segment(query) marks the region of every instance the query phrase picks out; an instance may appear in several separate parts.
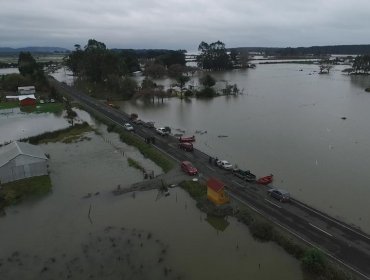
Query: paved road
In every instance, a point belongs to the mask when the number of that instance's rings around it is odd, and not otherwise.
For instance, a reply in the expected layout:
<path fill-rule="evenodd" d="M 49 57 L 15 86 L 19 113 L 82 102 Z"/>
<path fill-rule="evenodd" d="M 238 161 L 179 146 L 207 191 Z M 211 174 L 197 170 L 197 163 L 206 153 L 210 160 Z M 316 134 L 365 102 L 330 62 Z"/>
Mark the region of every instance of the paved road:
<path fill-rule="evenodd" d="M 342 264 L 354 272 L 361 278 L 366 279 L 370 279 L 370 236 L 353 227 L 325 214 L 302 203 L 297 200 L 293 199 L 291 203 L 282 203 L 269 197 L 266 192 L 267 187 L 252 183 L 248 183 L 234 176 L 229 172 L 220 169 L 209 162 L 209 156 L 202 152 L 196 149 L 191 153 L 180 150 L 177 146 L 178 141 L 174 136 L 163 137 L 156 134 L 154 130 L 140 126 L 134 126 L 136 134 L 141 137 L 145 137 L 152 136 L 156 138 L 155 146 L 177 161 L 189 160 L 194 164 L 205 178 L 216 177 L 225 182 L 228 186 L 229 195 L 235 199 L 247 205 L 257 212 L 268 218 L 276 224 L 293 234 L 305 242 L 314 246 L 318 247 L 329 256 Z M 89 108 L 89 109 L 99 113 L 110 119 L 117 124 L 121 126 L 129 120 L 129 116 L 122 112 L 104 104 L 80 92 L 75 89 L 51 79 L 50 80 L 60 91 L 76 100 Z"/>

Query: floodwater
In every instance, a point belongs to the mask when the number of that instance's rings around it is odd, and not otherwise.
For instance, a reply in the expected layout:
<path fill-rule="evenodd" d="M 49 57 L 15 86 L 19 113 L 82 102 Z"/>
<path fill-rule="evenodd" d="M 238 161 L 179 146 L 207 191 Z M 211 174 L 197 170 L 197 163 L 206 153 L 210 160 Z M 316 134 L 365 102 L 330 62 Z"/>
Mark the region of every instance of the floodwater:
<path fill-rule="evenodd" d="M 65 111 L 57 113 L 27 113 L 23 112 L 18 108 L 14 108 L 10 109 L 6 109 L 0 110 L 0 145 L 7 142 L 41 134 L 47 132 L 65 128 L 69 126 L 68 120 L 65 116 Z M 74 110 L 77 114 L 76 122 L 86 121 L 90 124 L 95 124 L 95 122 L 86 111 L 75 109 Z"/>
<path fill-rule="evenodd" d="M 0 76 L 3 75 L 16 73 L 17 75 L 19 72 L 18 68 L 0 68 Z"/>
<path fill-rule="evenodd" d="M 291 192 L 292 196 L 333 216 L 348 223 L 361 227 L 365 231 L 370 233 L 370 205 L 367 200 L 370 195 L 370 173 L 368 169 L 370 165 L 370 109 L 370 94 L 363 89 L 370 86 L 370 77 L 363 76 L 359 77 L 344 75 L 340 71 L 349 66 L 335 66 L 328 75 L 318 75 L 318 65 L 280 64 L 273 65 L 258 65 L 256 69 L 238 70 L 211 74 L 220 82 L 232 84 L 236 83 L 244 94 L 236 97 L 224 96 L 212 99 L 195 99 L 181 100 L 174 98 L 161 103 L 150 104 L 139 102 L 120 102 L 121 110 L 131 113 L 138 113 L 141 119 L 155 121 L 158 126 L 168 125 L 175 129 L 184 129 L 188 135 L 196 134 L 197 130 L 208 131 L 204 134 L 197 134 L 196 147 L 213 156 L 226 159 L 242 168 L 250 169 L 259 176 L 275 174 L 274 184 Z M 162 84 L 169 84 L 169 80 L 163 80 Z"/>
<path fill-rule="evenodd" d="M 155 166 L 132 148 L 120 143 L 117 134 L 105 133 L 105 127 L 100 126 L 101 136 L 92 132 L 87 135 L 91 140 L 70 144 L 59 143 L 40 145 L 50 156 L 50 174 L 53 185 L 52 193 L 41 199 L 34 199 L 7 209 L 7 216 L 0 218 L 0 273 L 6 280 L 19 279 L 162 279 L 274 279 L 302 279 L 299 262 L 287 254 L 275 244 L 257 242 L 251 237 L 247 228 L 233 219 L 223 222 L 228 226 L 216 231 L 208 222 L 206 215 L 197 209 L 194 201 L 181 189 L 173 188 L 169 197 L 159 197 L 157 191 L 140 192 L 115 197 L 111 192 L 119 184 L 123 187 L 143 179 L 140 171 L 130 168 L 127 163 L 127 155 L 133 158 L 148 168 L 152 168 L 159 172 Z"/>

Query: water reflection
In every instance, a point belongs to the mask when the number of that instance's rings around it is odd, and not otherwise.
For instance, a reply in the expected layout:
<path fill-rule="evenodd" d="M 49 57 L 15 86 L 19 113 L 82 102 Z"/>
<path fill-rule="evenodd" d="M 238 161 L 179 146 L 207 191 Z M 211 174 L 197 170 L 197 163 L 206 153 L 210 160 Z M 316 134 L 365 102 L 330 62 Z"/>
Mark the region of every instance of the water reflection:
<path fill-rule="evenodd" d="M 370 87 L 370 85 L 369 76 L 365 75 L 350 75 L 350 80 L 353 85 L 357 87 L 358 87 L 363 90 L 369 87 Z"/>

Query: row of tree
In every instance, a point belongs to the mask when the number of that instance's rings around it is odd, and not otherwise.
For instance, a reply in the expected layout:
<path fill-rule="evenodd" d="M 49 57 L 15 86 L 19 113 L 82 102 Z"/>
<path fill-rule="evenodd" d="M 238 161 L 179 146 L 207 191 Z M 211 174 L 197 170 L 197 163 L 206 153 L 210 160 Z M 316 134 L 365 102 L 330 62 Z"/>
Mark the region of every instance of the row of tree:
<path fill-rule="evenodd" d="M 229 54 L 228 54 L 224 43 L 220 41 L 214 42 L 209 44 L 203 41 L 199 44 L 198 50 L 200 53 L 197 58 L 197 63 L 200 68 L 207 70 L 213 70 L 215 71 L 231 69 L 233 68 L 232 60 Z"/>
<path fill-rule="evenodd" d="M 69 54 L 65 60 L 66 65 L 73 73 L 75 75 L 88 80 L 99 83 L 108 79 L 113 75 L 121 77 L 139 69 L 139 64 L 135 53 L 127 51 L 118 52 L 107 49 L 105 44 L 92 39 L 90 39 L 85 47 L 82 49 L 80 45 L 75 45 L 75 50 Z"/>
<path fill-rule="evenodd" d="M 44 73 L 42 64 L 36 62 L 36 61 L 30 52 L 20 52 L 18 58 L 18 64 L 19 74 L 14 73 L 6 75 L 2 75 L 0 80 L 2 88 L 7 91 L 17 91 L 18 86 L 25 86 L 34 85 L 39 91 L 43 91 L 45 92 L 50 91 L 50 87 Z"/>
<path fill-rule="evenodd" d="M 370 71 L 370 55 L 360 55 L 362 56 L 357 56 L 354 60 L 352 67 L 354 73 L 357 74 L 368 74 Z"/>

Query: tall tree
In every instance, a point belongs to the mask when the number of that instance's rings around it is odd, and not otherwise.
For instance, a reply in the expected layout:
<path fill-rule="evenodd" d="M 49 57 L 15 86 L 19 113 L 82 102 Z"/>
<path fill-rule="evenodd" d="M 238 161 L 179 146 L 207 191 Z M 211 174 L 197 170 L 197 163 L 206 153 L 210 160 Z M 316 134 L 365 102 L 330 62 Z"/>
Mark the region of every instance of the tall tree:
<path fill-rule="evenodd" d="M 38 71 L 40 67 L 37 65 L 36 61 L 33 57 L 30 52 L 20 52 L 18 60 L 18 67 L 20 74 L 24 76 L 29 75 L 33 75 Z"/>
<path fill-rule="evenodd" d="M 209 70 L 214 70 L 218 71 L 219 70 L 232 69 L 232 64 L 230 56 L 228 54 L 224 42 L 219 41 L 209 44 L 205 42 L 201 42 L 197 50 L 201 53 L 198 56 L 198 66 L 204 69 Z"/>

